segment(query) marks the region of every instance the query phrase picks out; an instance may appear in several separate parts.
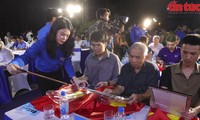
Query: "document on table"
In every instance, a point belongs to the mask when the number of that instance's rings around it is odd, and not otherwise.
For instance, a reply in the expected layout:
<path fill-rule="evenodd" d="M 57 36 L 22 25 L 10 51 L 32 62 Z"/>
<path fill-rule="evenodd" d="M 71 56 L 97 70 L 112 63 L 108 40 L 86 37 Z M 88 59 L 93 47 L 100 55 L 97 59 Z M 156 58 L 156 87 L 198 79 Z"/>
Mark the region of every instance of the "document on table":
<path fill-rule="evenodd" d="M 159 88 L 155 87 L 150 87 L 150 88 L 152 95 L 154 103 L 156 107 L 161 109 L 163 111 L 179 116 L 181 116 L 181 113 L 185 112 L 189 110 L 191 97 L 190 95 L 180 93 Z"/>
<path fill-rule="evenodd" d="M 127 116 L 126 115 L 126 120 L 147 120 L 148 115 L 150 108 L 149 106 L 144 106 L 140 111 L 136 112 L 133 113 Z"/>
<path fill-rule="evenodd" d="M 43 120 L 44 113 L 41 111 L 36 110 L 32 104 L 28 102 L 28 103 L 25 104 L 13 109 L 9 111 L 5 112 L 4 118 L 7 120 L 7 119 L 10 120 Z M 58 119 L 55 115 L 54 120 L 59 120 L 59 117 Z"/>
<path fill-rule="evenodd" d="M 21 111 L 25 111 L 24 112 L 33 116 L 37 116 L 35 115 L 39 114 L 40 111 L 36 110 L 34 106 L 30 103 L 29 102 L 17 108 L 17 110 Z"/>

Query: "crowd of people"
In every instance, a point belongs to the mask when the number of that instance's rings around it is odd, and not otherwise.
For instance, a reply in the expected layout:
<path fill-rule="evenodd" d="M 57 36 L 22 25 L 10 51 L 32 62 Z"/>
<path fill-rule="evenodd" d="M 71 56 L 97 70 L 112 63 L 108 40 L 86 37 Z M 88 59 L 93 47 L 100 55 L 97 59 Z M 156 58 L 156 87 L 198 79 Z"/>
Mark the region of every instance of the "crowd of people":
<path fill-rule="evenodd" d="M 93 88 L 105 86 L 114 86 L 114 89 L 105 89 L 104 92 L 122 96 L 129 98 L 128 104 L 141 101 L 149 105 L 151 94 L 148 86 L 154 86 L 192 95 L 190 110 L 182 115 L 186 120 L 188 120 L 196 116 L 200 113 L 200 84 L 199 80 L 200 76 L 200 64 L 197 63 L 200 56 L 200 36 L 197 31 L 191 32 L 186 32 L 186 25 L 173 32 L 167 32 L 163 29 L 152 34 L 143 29 L 142 24 L 133 25 L 131 29 L 125 34 L 124 29 L 125 24 L 121 22 L 117 29 L 109 24 L 109 18 L 111 14 L 110 10 L 106 8 L 101 8 L 96 11 L 97 22 L 90 27 L 86 32 L 87 38 L 83 37 L 84 43 L 81 39 L 81 35 L 77 35 L 75 36 L 74 29 L 70 21 L 66 18 L 54 15 L 48 18 L 47 24 L 38 31 L 38 39 L 28 32 L 26 35 L 31 37 L 26 42 L 22 36 L 12 38 L 8 32 L 4 39 L 5 41 L 5 45 L 1 42 L 0 56 L 3 51 L 3 48 L 17 50 L 27 50 L 24 54 L 8 62 L 7 69 L 11 74 L 17 74 L 22 72 L 19 68 L 23 67 L 31 61 L 35 61 L 35 71 L 39 74 L 60 80 L 64 82 L 75 84 L 78 86 L 82 83 L 90 84 Z M 73 50 L 76 45 L 82 48 L 90 48 L 91 52 L 88 56 L 85 62 L 85 69 L 81 76 L 76 76 L 73 66 L 71 58 L 73 55 Z M 42 94 L 45 94 L 46 90 L 58 89 L 62 84 L 54 82 L 47 82 L 44 78 L 37 77 L 36 79 Z"/>

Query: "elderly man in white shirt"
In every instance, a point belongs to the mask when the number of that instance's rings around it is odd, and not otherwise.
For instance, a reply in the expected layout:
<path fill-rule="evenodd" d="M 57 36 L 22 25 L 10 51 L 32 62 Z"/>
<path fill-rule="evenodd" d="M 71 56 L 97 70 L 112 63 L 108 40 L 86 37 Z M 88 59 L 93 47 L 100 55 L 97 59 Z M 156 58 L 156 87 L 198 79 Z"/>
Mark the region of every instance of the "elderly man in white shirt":
<path fill-rule="evenodd" d="M 160 42 L 159 44 L 160 40 L 160 36 L 156 35 L 154 36 L 153 37 L 153 42 L 149 44 L 149 46 L 153 51 L 154 52 L 153 59 L 155 62 L 156 58 L 156 57 L 161 49 L 163 48 L 163 46 Z"/>

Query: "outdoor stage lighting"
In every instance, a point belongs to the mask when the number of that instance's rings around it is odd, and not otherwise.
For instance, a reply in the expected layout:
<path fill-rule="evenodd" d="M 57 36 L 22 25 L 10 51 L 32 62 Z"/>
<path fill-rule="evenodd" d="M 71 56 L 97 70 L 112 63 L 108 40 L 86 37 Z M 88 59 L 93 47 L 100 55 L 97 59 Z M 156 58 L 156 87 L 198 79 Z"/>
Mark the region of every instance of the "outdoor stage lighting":
<path fill-rule="evenodd" d="M 155 18 L 151 19 L 155 22 L 157 22 L 157 19 Z"/>
<path fill-rule="evenodd" d="M 60 8 L 59 7 L 57 11 L 59 12 L 57 13 L 62 13 L 62 9 Z"/>
<path fill-rule="evenodd" d="M 144 20 L 143 24 L 144 28 L 148 28 L 151 24 L 152 22 L 152 20 L 148 18 Z"/>
<path fill-rule="evenodd" d="M 73 15 L 82 11 L 80 10 L 82 9 L 80 5 L 70 4 L 66 7 L 66 10 L 69 14 L 70 18 L 71 17 L 75 16 Z"/>

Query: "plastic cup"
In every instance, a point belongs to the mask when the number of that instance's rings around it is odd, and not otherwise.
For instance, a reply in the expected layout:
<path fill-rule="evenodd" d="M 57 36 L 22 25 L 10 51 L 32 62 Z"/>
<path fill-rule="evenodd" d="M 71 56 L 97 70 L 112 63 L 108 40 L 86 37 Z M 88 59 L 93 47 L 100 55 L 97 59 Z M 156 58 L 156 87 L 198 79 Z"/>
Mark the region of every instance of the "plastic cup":
<path fill-rule="evenodd" d="M 45 105 L 43 108 L 44 116 L 43 115 L 44 120 L 53 120 L 54 118 L 54 106 L 51 104 L 47 104 L 49 105 Z"/>

